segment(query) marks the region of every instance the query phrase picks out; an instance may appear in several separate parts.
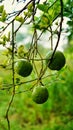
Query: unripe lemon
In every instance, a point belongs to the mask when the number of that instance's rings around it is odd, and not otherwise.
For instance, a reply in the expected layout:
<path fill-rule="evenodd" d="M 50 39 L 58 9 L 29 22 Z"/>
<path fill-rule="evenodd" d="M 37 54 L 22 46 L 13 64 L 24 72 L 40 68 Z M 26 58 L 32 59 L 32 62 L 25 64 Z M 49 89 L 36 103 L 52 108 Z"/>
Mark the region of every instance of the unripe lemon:
<path fill-rule="evenodd" d="M 19 59 L 16 63 L 15 68 L 16 72 L 20 75 L 24 77 L 26 77 L 30 75 L 32 71 L 33 68 L 31 63 L 28 61 L 23 59 Z"/>
<path fill-rule="evenodd" d="M 52 56 L 53 52 L 52 50 L 47 54 L 46 59 L 46 63 L 51 70 L 59 70 L 64 67 L 66 60 L 64 54 L 60 51 L 56 51 L 54 55 L 52 60 L 50 60 Z"/>
<path fill-rule="evenodd" d="M 34 102 L 38 104 L 42 104 L 47 101 L 49 95 L 48 90 L 46 87 L 42 86 L 36 86 L 38 87 L 34 87 L 32 94 L 32 98 Z"/>

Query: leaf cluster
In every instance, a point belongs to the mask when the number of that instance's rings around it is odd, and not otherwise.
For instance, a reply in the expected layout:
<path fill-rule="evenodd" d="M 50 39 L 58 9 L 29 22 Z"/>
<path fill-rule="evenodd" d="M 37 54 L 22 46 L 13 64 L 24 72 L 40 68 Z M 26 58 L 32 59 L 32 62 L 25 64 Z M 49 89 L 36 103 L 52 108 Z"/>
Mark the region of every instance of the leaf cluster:
<path fill-rule="evenodd" d="M 61 9 L 60 6 L 60 1 L 56 0 L 58 1 L 54 2 L 51 6 L 49 3 L 50 2 L 42 4 L 38 4 L 37 7 L 41 12 L 42 10 L 42 15 L 38 17 L 35 17 L 35 25 L 34 25 L 36 29 L 40 29 L 41 30 L 42 29 L 47 30 L 49 26 L 50 27 L 51 26 L 53 22 L 60 14 Z M 56 8 L 57 8 L 57 9 L 56 10 Z"/>
<path fill-rule="evenodd" d="M 66 4 L 64 6 L 64 16 L 68 18 L 68 22 L 67 23 L 69 27 L 67 30 L 68 34 L 69 33 L 68 37 L 69 41 L 72 40 L 73 40 L 73 8 L 72 4 L 73 6 L 73 1 L 71 0 L 67 0 Z"/>
<path fill-rule="evenodd" d="M 10 42 L 10 32 L 8 32 L 7 37 L 4 33 L 3 37 L 2 35 L 0 39 L 0 44 L 4 46 L 5 46 L 7 42 Z"/>

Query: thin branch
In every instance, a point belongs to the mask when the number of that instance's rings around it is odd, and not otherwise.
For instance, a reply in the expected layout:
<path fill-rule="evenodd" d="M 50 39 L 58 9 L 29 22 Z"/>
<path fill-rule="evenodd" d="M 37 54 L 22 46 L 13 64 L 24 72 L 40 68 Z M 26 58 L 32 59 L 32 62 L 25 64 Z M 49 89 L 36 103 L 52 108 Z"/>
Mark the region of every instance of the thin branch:
<path fill-rule="evenodd" d="M 50 27 L 51 37 L 51 50 L 53 50 L 53 38 L 52 27 Z"/>
<path fill-rule="evenodd" d="M 15 18 L 10 21 L 7 25 L 7 26 L 6 25 L 4 29 L 3 27 L 3 29 L 0 33 L 4 32 L 6 29 L 7 28 L 8 28 L 8 27 L 16 18 L 18 16 L 23 12 L 32 1 L 33 0 L 30 0 L 18 13 L 15 17 Z"/>
<path fill-rule="evenodd" d="M 61 16 L 60 27 L 58 34 L 58 37 L 56 45 L 54 50 L 50 61 L 52 61 L 54 54 L 59 44 L 60 39 L 61 35 L 62 28 L 63 18 L 63 0 L 60 0 L 61 10 L 61 14 L 60 12 Z"/>
<path fill-rule="evenodd" d="M 12 82 L 13 91 L 12 96 L 10 101 L 6 112 L 6 116 L 5 116 L 7 120 L 8 126 L 8 130 L 10 130 L 10 126 L 9 113 L 10 108 L 14 98 L 15 93 L 15 89 L 14 76 L 14 20 L 12 23 L 12 75 L 13 79 L 12 77 L 13 84 Z"/>
<path fill-rule="evenodd" d="M 38 80 L 38 76 L 37 78 L 35 78 L 31 80 L 24 81 L 17 84 L 15 84 L 15 88 L 18 84 L 19 85 L 31 83 Z M 13 86 L 12 84 L 4 84 L 4 86 L 10 86 L 8 87 L 4 87 L 0 89 L 1 90 L 7 90 L 8 88 L 8 90 L 14 87 Z M 42 79 L 44 79 L 48 77 L 57 75 L 59 73 L 55 73 L 53 74 L 49 74 L 45 76 L 42 77 Z"/>

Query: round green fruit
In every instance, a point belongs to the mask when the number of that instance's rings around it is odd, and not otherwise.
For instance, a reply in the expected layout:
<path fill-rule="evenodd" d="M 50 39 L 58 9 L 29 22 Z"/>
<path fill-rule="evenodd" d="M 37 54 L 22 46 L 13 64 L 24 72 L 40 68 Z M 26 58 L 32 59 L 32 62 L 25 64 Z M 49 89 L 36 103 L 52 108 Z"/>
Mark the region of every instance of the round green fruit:
<path fill-rule="evenodd" d="M 30 75 L 33 69 L 32 65 L 29 61 L 22 59 L 20 59 L 16 62 L 15 69 L 17 73 L 18 74 L 23 77 L 26 77 Z"/>
<path fill-rule="evenodd" d="M 64 54 L 60 51 L 56 51 L 54 55 L 52 61 L 51 59 L 53 52 L 52 50 L 47 54 L 46 59 L 46 65 L 52 70 L 59 70 L 64 67 L 64 66 L 66 62 L 66 60 Z"/>
<path fill-rule="evenodd" d="M 38 104 L 42 104 L 47 101 L 49 95 L 48 90 L 46 87 L 42 86 L 36 86 L 38 87 L 34 87 L 32 94 L 32 98 L 34 102 Z"/>

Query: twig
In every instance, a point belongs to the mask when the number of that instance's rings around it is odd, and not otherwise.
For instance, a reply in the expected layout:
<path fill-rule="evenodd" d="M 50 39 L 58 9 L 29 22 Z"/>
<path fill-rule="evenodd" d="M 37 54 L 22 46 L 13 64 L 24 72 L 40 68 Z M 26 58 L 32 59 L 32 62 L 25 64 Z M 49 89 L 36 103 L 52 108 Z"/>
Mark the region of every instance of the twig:
<path fill-rule="evenodd" d="M 50 27 L 51 37 L 51 50 L 53 50 L 53 38 L 52 27 Z"/>
<path fill-rule="evenodd" d="M 16 88 L 16 85 L 19 85 L 31 83 L 37 80 L 38 80 L 38 78 L 34 78 L 34 79 L 21 82 L 17 84 L 16 83 L 15 86 Z M 8 90 L 14 87 L 13 86 L 12 84 L 3 84 L 6 86 L 6 85 L 11 87 L 6 87 L 0 89 L 1 90 L 7 90 L 8 88 Z M 57 75 L 57 73 L 53 73 L 55 74 L 49 74 L 45 76 L 42 77 L 42 79 L 44 79 L 48 77 Z"/>
<path fill-rule="evenodd" d="M 61 34 L 62 28 L 63 16 L 63 0 L 60 0 L 61 10 L 61 14 L 60 12 L 61 16 L 60 27 L 58 34 L 58 37 L 56 45 L 51 58 L 50 61 L 52 61 L 54 55 L 57 48 L 59 44 Z"/>
<path fill-rule="evenodd" d="M 14 98 L 15 93 L 15 89 L 14 76 L 14 20 L 12 23 L 12 72 L 13 80 L 12 78 L 13 84 L 12 82 L 13 89 L 12 96 L 10 101 L 6 112 L 6 116 L 5 116 L 7 120 L 8 126 L 8 130 L 10 130 L 10 126 L 9 113 L 10 108 Z"/>
<path fill-rule="evenodd" d="M 16 18 L 18 16 L 23 12 L 32 1 L 33 0 L 30 0 L 18 13 L 15 17 L 15 18 L 10 21 L 4 29 L 3 27 L 3 29 L 0 33 L 4 32 L 6 29 L 7 27 L 8 29 L 8 27 Z"/>

